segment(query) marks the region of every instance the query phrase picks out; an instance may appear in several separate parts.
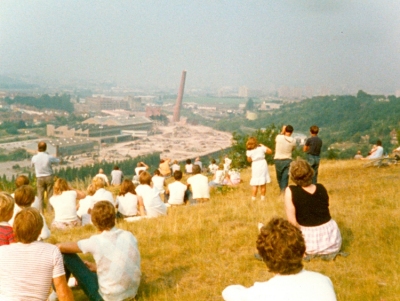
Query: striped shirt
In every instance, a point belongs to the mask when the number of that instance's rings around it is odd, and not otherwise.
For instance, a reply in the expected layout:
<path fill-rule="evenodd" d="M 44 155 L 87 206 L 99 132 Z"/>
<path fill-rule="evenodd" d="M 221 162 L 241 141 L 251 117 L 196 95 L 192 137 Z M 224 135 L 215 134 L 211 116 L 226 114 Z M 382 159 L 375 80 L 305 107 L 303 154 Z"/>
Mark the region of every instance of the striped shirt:
<path fill-rule="evenodd" d="M 54 245 L 36 241 L 29 244 L 17 243 L 0 247 L 0 300 L 8 300 L 12 301 L 23 300 L 47 300 L 50 290 L 53 278 L 56 278 L 65 274 L 64 269 L 62 256 L 58 248 Z"/>

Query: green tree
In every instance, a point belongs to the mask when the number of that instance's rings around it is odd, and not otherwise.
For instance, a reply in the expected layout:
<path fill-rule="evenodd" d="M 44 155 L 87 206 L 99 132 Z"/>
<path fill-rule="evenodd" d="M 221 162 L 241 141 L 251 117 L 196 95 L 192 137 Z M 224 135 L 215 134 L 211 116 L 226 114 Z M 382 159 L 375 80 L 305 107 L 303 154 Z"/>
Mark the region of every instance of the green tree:
<path fill-rule="evenodd" d="M 253 111 L 254 109 L 254 102 L 252 98 L 249 98 L 247 102 L 246 101 L 245 110 L 249 111 Z"/>

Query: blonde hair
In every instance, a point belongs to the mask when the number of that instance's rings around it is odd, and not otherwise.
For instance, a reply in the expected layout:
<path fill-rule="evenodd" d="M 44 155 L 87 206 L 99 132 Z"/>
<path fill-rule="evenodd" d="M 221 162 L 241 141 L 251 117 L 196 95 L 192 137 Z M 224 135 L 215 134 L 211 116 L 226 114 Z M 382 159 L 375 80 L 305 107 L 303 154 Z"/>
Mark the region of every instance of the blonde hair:
<path fill-rule="evenodd" d="M 101 188 L 104 188 L 105 184 L 105 182 L 102 178 L 98 177 L 96 177 L 92 180 L 92 184 L 94 185 L 96 191 Z"/>
<path fill-rule="evenodd" d="M 69 186 L 66 180 L 62 178 L 58 178 L 55 183 L 54 186 L 54 194 L 56 195 L 60 195 L 62 192 L 67 191 L 69 190 Z"/>
<path fill-rule="evenodd" d="M 96 190 L 95 186 L 93 184 L 89 184 L 89 186 L 87 188 L 87 195 L 92 196 L 95 194 Z"/>
<path fill-rule="evenodd" d="M 16 215 L 13 226 L 16 241 L 26 244 L 33 242 L 37 240 L 40 234 L 43 227 L 43 219 L 39 212 L 36 208 L 28 207 L 23 209 Z"/>
<path fill-rule="evenodd" d="M 5 192 L 0 192 L 0 221 L 8 221 L 7 219 L 13 210 L 14 208 L 14 200 L 11 195 Z"/>

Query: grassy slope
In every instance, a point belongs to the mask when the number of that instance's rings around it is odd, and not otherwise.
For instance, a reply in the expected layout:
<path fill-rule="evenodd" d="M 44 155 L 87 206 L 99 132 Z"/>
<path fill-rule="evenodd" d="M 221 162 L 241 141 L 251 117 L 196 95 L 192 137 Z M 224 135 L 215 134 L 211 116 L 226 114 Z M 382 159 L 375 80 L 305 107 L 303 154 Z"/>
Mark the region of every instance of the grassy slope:
<path fill-rule="evenodd" d="M 209 203 L 196 206 L 175 207 L 170 210 L 167 217 L 131 223 L 120 223 L 118 227 L 132 231 L 138 240 L 142 258 L 142 269 L 143 275 L 138 294 L 138 300 L 222 300 L 221 291 L 229 284 L 242 284 L 249 287 L 256 281 L 265 281 L 273 276 L 262 263 L 253 259 L 258 221 L 267 221 L 273 216 L 285 216 L 283 203 L 280 197 L 272 165 L 270 171 L 274 183 L 267 185 L 267 201 L 250 201 L 249 170 L 242 171 L 243 184 L 237 188 L 223 192 L 213 192 L 212 199 Z M 327 187 L 330 197 L 331 213 L 341 229 L 343 240 L 343 250 L 351 254 L 346 258 L 339 257 L 333 262 L 314 260 L 305 264 L 305 268 L 325 274 L 331 278 L 339 300 L 396 300 L 400 295 L 399 274 L 397 266 L 400 259 L 400 230 L 399 222 L 400 208 L 398 201 L 399 165 L 386 168 L 363 168 L 361 161 L 322 161 L 319 181 Z M 93 235 L 94 229 L 90 226 L 65 233 L 54 230 L 49 242 L 76 240 Z M 76 300 L 86 300 L 80 290 L 74 290 Z"/>

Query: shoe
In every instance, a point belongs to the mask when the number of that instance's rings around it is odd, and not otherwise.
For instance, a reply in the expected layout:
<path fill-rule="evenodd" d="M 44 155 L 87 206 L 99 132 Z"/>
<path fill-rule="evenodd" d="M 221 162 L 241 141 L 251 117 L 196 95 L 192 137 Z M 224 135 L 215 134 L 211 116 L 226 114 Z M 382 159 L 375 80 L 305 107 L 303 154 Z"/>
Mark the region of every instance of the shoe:
<path fill-rule="evenodd" d="M 78 284 L 75 278 L 74 277 L 70 277 L 68 280 L 68 286 L 71 288 L 76 287 Z"/>
<path fill-rule="evenodd" d="M 256 197 L 251 197 L 251 200 L 254 201 L 256 200 Z"/>
<path fill-rule="evenodd" d="M 53 292 L 49 295 L 48 301 L 57 301 L 59 300 L 56 292 L 55 291 L 51 291 Z"/>
<path fill-rule="evenodd" d="M 261 196 L 261 201 L 265 201 L 265 196 Z"/>

